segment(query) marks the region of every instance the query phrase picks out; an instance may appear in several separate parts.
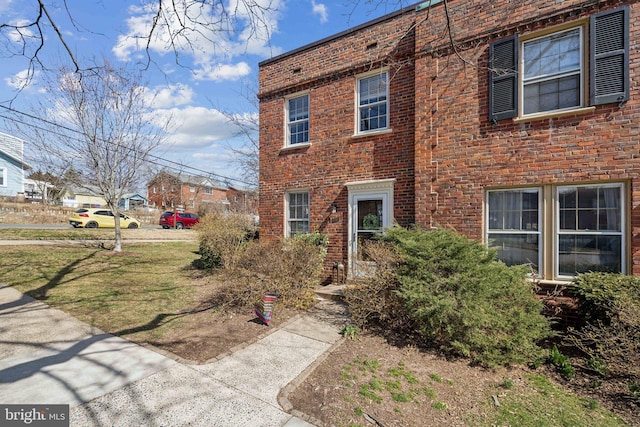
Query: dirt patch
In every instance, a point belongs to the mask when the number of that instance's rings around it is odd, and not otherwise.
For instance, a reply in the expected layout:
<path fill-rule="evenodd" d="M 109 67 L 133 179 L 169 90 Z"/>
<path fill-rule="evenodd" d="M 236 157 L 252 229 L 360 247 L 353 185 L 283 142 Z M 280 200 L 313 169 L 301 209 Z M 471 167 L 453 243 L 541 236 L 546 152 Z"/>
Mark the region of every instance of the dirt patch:
<path fill-rule="evenodd" d="M 289 398 L 295 408 L 309 415 L 320 425 L 365 425 L 369 423 L 387 426 L 465 426 L 477 424 L 478 420 L 485 419 L 492 406 L 486 397 L 500 394 L 500 384 L 506 379 L 515 382 L 520 381 L 524 371 L 518 368 L 490 370 L 470 366 L 466 360 L 450 361 L 431 353 L 414 348 L 400 348 L 389 345 L 384 339 L 371 335 L 363 335 L 354 340 L 347 340 L 327 358 Z"/>
<path fill-rule="evenodd" d="M 236 347 L 250 344 L 267 335 L 301 312 L 276 305 L 271 322 L 267 325 L 259 321 L 250 308 L 240 308 L 222 307 L 218 299 L 219 292 L 227 285 L 215 276 L 194 277 L 192 284 L 196 286 L 196 293 L 193 305 L 182 309 L 176 316 L 177 321 L 182 322 L 180 327 L 165 335 L 161 338 L 147 343 L 159 349 L 173 354 L 186 363 L 202 364 L 229 353 Z"/>

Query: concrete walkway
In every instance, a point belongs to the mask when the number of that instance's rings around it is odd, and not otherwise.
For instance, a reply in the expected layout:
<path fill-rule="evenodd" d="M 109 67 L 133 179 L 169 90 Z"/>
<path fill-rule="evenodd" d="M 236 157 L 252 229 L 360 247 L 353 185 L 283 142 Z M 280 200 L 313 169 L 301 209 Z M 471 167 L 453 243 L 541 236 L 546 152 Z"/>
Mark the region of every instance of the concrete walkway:
<path fill-rule="evenodd" d="M 292 409 L 282 391 L 298 381 L 339 341 L 341 326 L 309 315 L 299 316 L 260 340 L 212 363 L 201 365 L 185 365 L 148 349 L 98 330 L 62 312 L 24 295 L 10 287 L 0 285 L 0 404 L 70 404 L 70 426 L 275 426 L 298 427 L 313 425 L 287 412 Z"/>

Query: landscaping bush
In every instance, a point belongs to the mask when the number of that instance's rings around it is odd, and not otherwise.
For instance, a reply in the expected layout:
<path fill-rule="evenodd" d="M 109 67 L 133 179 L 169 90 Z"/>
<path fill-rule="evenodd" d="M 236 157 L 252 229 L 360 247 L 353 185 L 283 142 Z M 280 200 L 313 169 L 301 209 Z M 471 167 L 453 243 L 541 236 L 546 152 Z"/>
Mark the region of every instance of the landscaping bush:
<path fill-rule="evenodd" d="M 274 293 L 279 296 L 277 304 L 286 307 L 305 309 L 311 306 L 315 301 L 315 288 L 319 283 L 322 275 L 328 242 L 327 237 L 319 233 L 313 233 L 306 235 L 301 235 L 291 238 L 249 242 L 236 252 L 233 264 L 227 269 L 227 273 L 233 277 L 234 286 L 227 289 L 225 297 L 228 303 L 239 306 L 250 307 L 259 302 L 265 293 Z"/>
<path fill-rule="evenodd" d="M 451 230 L 426 231 L 419 228 L 405 229 L 397 227 L 387 231 L 384 239 L 394 244 L 402 258 L 397 274 L 399 286 L 397 293 L 402 299 L 409 316 L 416 321 L 425 339 L 451 354 L 469 357 L 476 362 L 490 366 L 522 363 L 542 356 L 543 350 L 537 345 L 539 341 L 552 335 L 549 322 L 541 313 L 542 303 L 534 293 L 534 285 L 527 280 L 528 266 L 509 267 L 497 260 L 495 251 L 487 249 L 478 242 L 470 240 Z"/>
<path fill-rule="evenodd" d="M 256 232 L 254 222 L 250 216 L 237 213 L 231 213 L 213 212 L 202 217 L 196 228 L 199 235 L 199 251 L 203 268 L 207 269 L 216 268 L 230 268 L 235 261 L 237 254 L 246 243 L 247 241 L 251 240 Z"/>
<path fill-rule="evenodd" d="M 574 281 L 574 291 L 579 300 L 579 309 L 586 323 L 580 329 L 568 329 L 566 342 L 580 349 L 586 356 L 587 366 L 599 375 L 610 378 L 627 378 L 630 385 L 630 396 L 638 400 L 640 399 L 633 389 L 633 384 L 640 384 L 640 278 L 608 273 L 589 273 L 580 275 Z"/>
<path fill-rule="evenodd" d="M 412 322 L 404 306 L 404 302 L 397 292 L 399 285 L 396 272 L 401 259 L 394 245 L 386 242 L 372 240 L 366 242 L 360 246 L 365 258 L 376 264 L 374 275 L 370 277 L 360 278 L 352 282 L 344 291 L 345 300 L 348 305 L 351 319 L 356 325 L 362 328 L 367 327 L 379 327 L 392 332 L 396 330 L 400 330 L 407 334 Z"/>
<path fill-rule="evenodd" d="M 616 307 L 620 306 L 619 301 L 628 299 L 640 301 L 640 279 L 622 274 L 604 273 L 592 273 L 580 274 L 573 281 L 572 294 L 578 298 L 579 304 L 578 311 L 585 322 L 594 324 L 600 321 L 606 324 L 610 323 L 613 318 L 617 317 L 617 311 Z"/>

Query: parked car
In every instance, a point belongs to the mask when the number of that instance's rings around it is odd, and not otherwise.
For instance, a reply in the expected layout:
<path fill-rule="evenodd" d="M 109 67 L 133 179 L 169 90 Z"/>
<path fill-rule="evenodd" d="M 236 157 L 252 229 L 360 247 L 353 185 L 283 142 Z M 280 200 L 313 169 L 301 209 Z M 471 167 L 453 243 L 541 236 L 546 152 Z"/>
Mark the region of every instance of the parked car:
<path fill-rule="evenodd" d="M 69 223 L 75 228 L 81 227 L 88 228 L 115 228 L 115 218 L 113 213 L 109 209 L 82 208 L 73 212 L 69 219 Z M 120 224 L 121 228 L 126 228 L 135 229 L 140 227 L 141 225 L 140 221 L 132 217 L 120 213 Z"/>
<path fill-rule="evenodd" d="M 187 228 L 191 228 L 199 222 L 199 218 L 196 214 L 187 212 L 174 212 L 168 211 L 163 213 L 160 217 L 159 224 L 165 229 L 174 228 L 174 221 L 175 223 L 175 228 L 180 229 Z"/>

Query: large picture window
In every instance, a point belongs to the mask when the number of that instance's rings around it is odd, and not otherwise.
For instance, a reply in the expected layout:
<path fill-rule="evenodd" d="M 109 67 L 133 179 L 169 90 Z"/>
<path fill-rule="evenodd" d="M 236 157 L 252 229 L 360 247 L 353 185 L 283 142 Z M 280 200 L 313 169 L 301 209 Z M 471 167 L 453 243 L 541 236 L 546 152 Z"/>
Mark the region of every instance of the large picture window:
<path fill-rule="evenodd" d="M 567 185 L 487 191 L 486 244 L 498 250 L 498 258 L 508 265 L 529 264 L 535 273 L 545 279 L 565 279 L 574 277 L 578 274 L 594 271 L 625 273 L 625 204 L 623 183 L 607 184 Z M 542 201 L 546 198 L 553 202 L 544 210 Z M 548 271 L 544 271 L 544 266 L 548 266 Z"/>
<path fill-rule="evenodd" d="M 384 72 L 376 75 L 364 77 L 358 80 L 358 133 L 362 133 L 386 129 L 388 128 L 388 73 Z"/>
<path fill-rule="evenodd" d="M 286 199 L 287 204 L 286 209 L 286 220 L 287 226 L 286 235 L 289 237 L 302 233 L 309 233 L 309 192 L 292 192 L 287 194 Z"/>
<path fill-rule="evenodd" d="M 305 144 L 309 142 L 309 94 L 287 99 L 287 111 L 286 115 L 287 119 L 287 145 Z"/>

